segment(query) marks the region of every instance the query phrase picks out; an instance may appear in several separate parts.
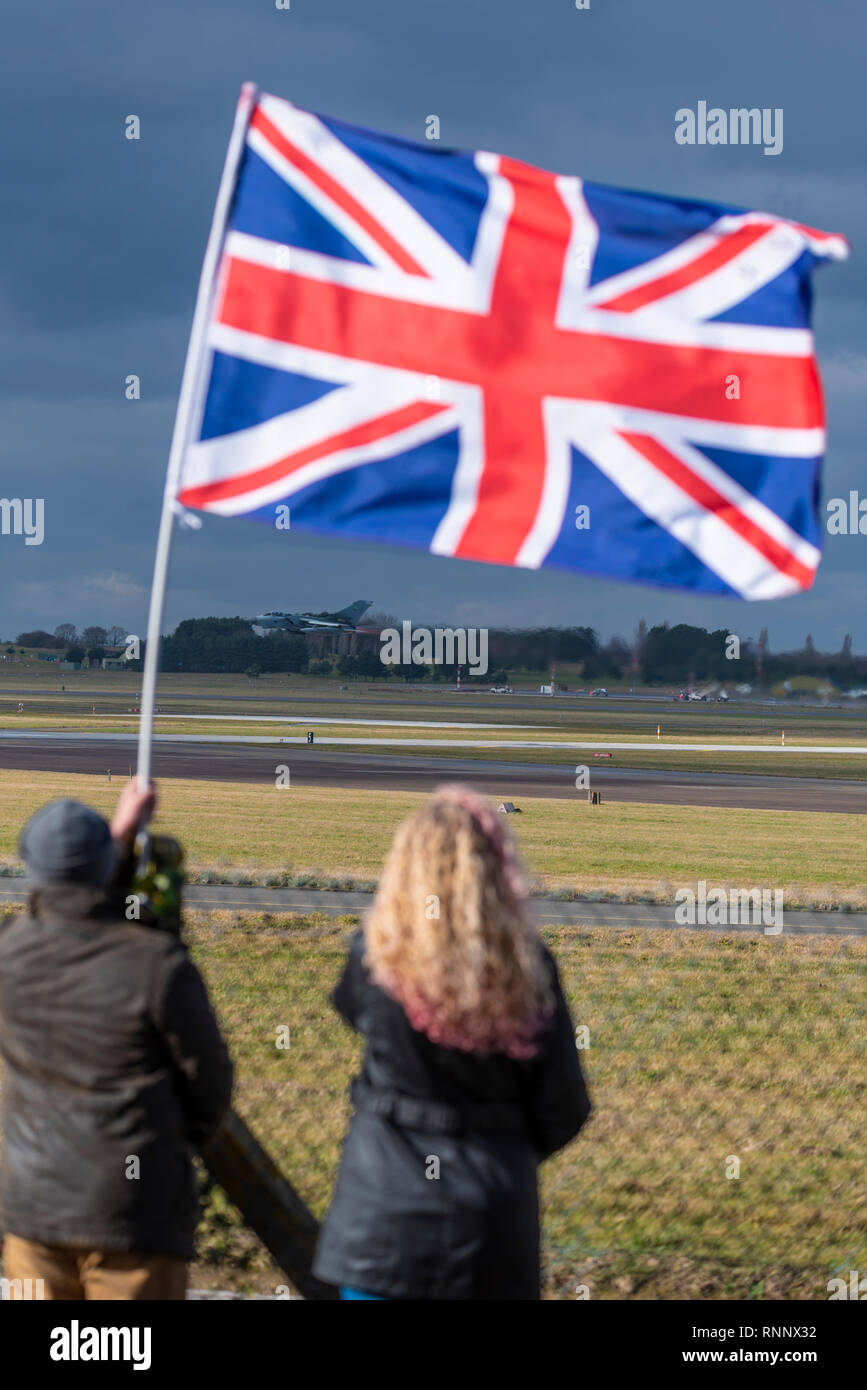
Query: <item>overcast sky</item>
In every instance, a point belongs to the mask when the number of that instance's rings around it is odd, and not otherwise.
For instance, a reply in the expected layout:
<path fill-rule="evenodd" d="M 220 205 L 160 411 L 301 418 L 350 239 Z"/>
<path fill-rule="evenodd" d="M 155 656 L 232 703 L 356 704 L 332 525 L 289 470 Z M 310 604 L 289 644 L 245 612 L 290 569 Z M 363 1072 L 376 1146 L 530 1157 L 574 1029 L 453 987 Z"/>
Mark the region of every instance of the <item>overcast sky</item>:
<path fill-rule="evenodd" d="M 442 145 L 493 150 L 591 180 L 760 208 L 849 236 L 852 258 L 816 272 L 815 328 L 830 420 L 823 501 L 857 488 L 867 498 L 864 457 L 866 124 L 863 118 L 865 19 L 864 0 L 655 0 L 592 0 L 588 11 L 567 0 L 295 0 L 287 11 L 268 0 L 153 0 L 144 5 L 88 0 L 76 5 L 26 6 L 19 1 L 0 54 L 4 206 L 0 235 L 0 337 L 3 434 L 0 496 L 45 498 L 47 535 L 40 547 L 0 534 L 0 634 L 70 622 L 113 624 L 143 631 L 165 463 L 201 259 L 238 90 L 245 78 L 313 110 L 421 140 L 429 113 L 440 117 Z M 475 625 L 584 624 L 629 637 L 639 618 L 725 627 L 747 637 L 768 626 L 773 648 L 800 643 L 810 630 L 818 647 L 836 648 L 850 630 L 857 651 L 867 651 L 867 536 L 828 536 L 817 583 L 808 595 L 758 606 L 545 571 L 509 570 L 206 517 L 203 530 L 177 537 L 165 629 L 185 617 L 340 607 L 359 596 L 400 617 Z M 759 146 L 677 145 L 674 113 L 701 100 L 711 105 L 784 108 L 783 153 L 766 157 Z M 141 401 L 124 400 L 126 374 L 141 377 Z M 141 118 L 141 140 L 124 139 L 124 120 L 131 113 Z"/>

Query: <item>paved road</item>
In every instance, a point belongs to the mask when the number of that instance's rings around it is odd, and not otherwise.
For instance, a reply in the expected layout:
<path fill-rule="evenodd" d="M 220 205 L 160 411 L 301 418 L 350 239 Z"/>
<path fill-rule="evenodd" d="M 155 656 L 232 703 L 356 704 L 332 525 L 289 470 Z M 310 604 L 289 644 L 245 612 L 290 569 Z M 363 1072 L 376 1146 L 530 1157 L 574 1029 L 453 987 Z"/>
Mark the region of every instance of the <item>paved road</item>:
<path fill-rule="evenodd" d="M 454 755 L 434 758 L 383 752 L 373 755 L 294 744 L 283 753 L 277 745 L 203 743 L 192 741 L 156 742 L 154 749 L 155 776 L 209 781 L 272 782 L 277 761 L 288 760 L 294 785 L 426 791 L 446 780 L 465 779 L 490 796 L 518 801 L 521 796 L 570 800 L 586 798 L 586 793 L 575 790 L 575 758 L 551 765 L 465 758 Z M 867 782 L 727 773 L 661 771 L 592 763 L 590 776 L 593 787 L 602 791 L 604 799 L 654 804 L 780 810 L 828 811 L 867 814 Z M 59 735 L 50 741 L 38 736 L 9 739 L 0 735 L 0 768 L 104 775 L 109 766 L 115 775 L 124 776 L 135 766 L 136 742 L 134 735 L 96 736 L 85 742 Z"/>
<path fill-rule="evenodd" d="M 574 702 L 604 709 L 607 702 L 638 707 L 667 705 L 671 714 L 687 711 L 720 709 L 717 702 L 676 702 L 670 692 L 615 692 L 606 698 L 592 697 L 585 691 L 563 691 L 553 697 L 531 690 L 514 690 L 511 695 L 490 695 L 487 687 L 476 688 L 466 685 L 460 691 L 444 686 L 437 688 L 415 686 L 361 687 L 366 693 L 315 690 L 305 694 L 284 694 L 276 690 L 264 695 L 246 691 L 224 694 L 208 690 L 182 691 L 169 688 L 159 691 L 158 700 L 163 706 L 185 702 L 198 704 L 211 702 L 289 704 L 301 704 L 314 709 L 319 702 L 327 704 L 404 706 L 415 709 L 427 707 L 439 709 L 472 701 L 477 706 L 488 705 L 493 709 L 519 700 L 525 710 L 528 706 L 547 711 L 566 708 Z M 59 684 L 34 687 L 0 686 L 0 701 L 28 696 L 57 696 L 57 709 L 67 708 L 66 697 L 131 701 L 136 693 L 105 684 L 96 688 L 80 687 L 71 680 L 66 691 L 61 693 Z M 867 701 L 861 700 L 843 703 L 800 700 L 793 704 L 790 700 L 734 695 L 725 705 L 747 713 L 760 709 L 818 710 L 863 719 L 867 711 Z"/>
<path fill-rule="evenodd" d="M 556 733 L 556 726 L 519 723 L 515 724 L 496 722 L 466 721 L 441 721 L 415 719 L 324 716 L 314 714 L 294 715 L 219 713 L 167 713 L 162 710 L 155 717 L 160 721 L 205 722 L 291 725 L 295 724 L 308 727 L 327 727 L 338 726 L 424 729 L 495 730 L 539 730 Z M 124 712 L 99 710 L 96 717 L 105 720 L 123 720 L 130 722 L 131 710 Z M 25 737 L 34 730 L 26 728 L 22 730 L 3 730 L 11 737 Z M 89 731 L 83 731 L 75 737 L 91 739 L 100 735 Z M 40 730 L 45 735 L 58 736 L 51 731 Z M 276 734 L 269 732 L 266 736 L 273 739 Z M 88 712 L 77 711 L 87 717 Z M 163 735 L 171 737 L 183 737 L 174 735 Z M 42 705 L 39 712 L 46 708 Z"/>
<path fill-rule="evenodd" d="M 264 908 L 272 912 L 318 912 L 333 916 L 364 913 L 371 904 L 373 895 L 359 892 L 338 892 L 190 884 L 184 889 L 187 906 L 202 911 L 247 911 Z M 539 898 L 533 900 L 537 920 L 543 925 L 605 926 L 615 928 L 680 928 L 674 920 L 674 905 L 568 902 Z M 822 913 L 784 911 L 783 935 L 867 935 L 867 915 L 834 912 Z M 26 896 L 26 880 L 0 880 L 0 902 L 22 902 Z M 762 927 L 747 924 L 718 928 L 697 927 L 693 930 L 713 930 L 762 932 Z"/>

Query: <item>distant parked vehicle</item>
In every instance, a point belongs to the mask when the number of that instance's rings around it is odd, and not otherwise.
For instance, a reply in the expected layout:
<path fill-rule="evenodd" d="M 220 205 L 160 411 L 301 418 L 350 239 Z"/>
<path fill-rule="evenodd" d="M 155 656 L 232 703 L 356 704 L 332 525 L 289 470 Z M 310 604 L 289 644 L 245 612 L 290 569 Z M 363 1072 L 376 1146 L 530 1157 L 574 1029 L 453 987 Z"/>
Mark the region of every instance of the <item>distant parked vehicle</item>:
<path fill-rule="evenodd" d="M 606 688 L 600 688 L 591 689 L 590 694 L 592 696 L 599 696 L 606 697 L 608 696 L 608 692 Z"/>
<path fill-rule="evenodd" d="M 511 687 L 503 685 L 490 687 L 489 693 L 502 694 L 513 693 Z"/>

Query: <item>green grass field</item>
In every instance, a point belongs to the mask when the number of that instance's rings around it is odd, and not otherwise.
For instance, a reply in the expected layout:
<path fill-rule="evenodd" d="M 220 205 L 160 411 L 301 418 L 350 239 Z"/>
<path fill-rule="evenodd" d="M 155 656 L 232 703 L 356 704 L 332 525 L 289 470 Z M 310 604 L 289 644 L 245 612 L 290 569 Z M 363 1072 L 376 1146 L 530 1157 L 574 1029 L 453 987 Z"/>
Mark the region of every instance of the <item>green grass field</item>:
<path fill-rule="evenodd" d="M 614 802 L 593 809 L 577 792 L 575 802 L 520 798 L 523 814 L 512 820 L 524 854 L 540 886 L 585 892 L 644 893 L 670 901 L 675 888 L 704 878 L 709 884 L 783 887 L 787 906 L 844 905 L 867 908 L 863 869 L 863 826 L 860 816 L 781 811 L 740 811 Z M 314 788 L 166 779 L 161 785 L 157 828 L 177 835 L 185 845 L 191 873 L 213 869 L 228 882 L 238 870 L 280 870 L 375 880 L 397 824 L 424 799 L 421 793 Z M 110 813 L 126 778 L 91 777 L 80 774 L 5 771 L 0 774 L 0 862 L 14 863 L 19 828 L 45 801 L 68 795 Z"/>
<path fill-rule="evenodd" d="M 863 1116 L 867 1078 L 864 1009 L 867 942 L 853 937 L 803 938 L 554 927 L 544 934 L 557 955 L 576 1023 L 591 1029 L 585 1060 L 596 1113 L 583 1136 L 543 1169 L 545 1291 L 550 1298 L 574 1298 L 580 1285 L 594 1298 L 826 1299 L 828 1279 L 865 1265 Z M 326 1209 L 348 1113 L 346 1087 L 359 1058 L 359 1043 L 331 1011 L 327 997 L 340 969 L 352 920 L 249 914 L 190 917 L 189 937 L 237 1059 L 237 1108 L 319 1215 Z M 865 910 L 863 820 L 860 816 L 610 803 L 591 809 L 578 791 L 573 802 L 518 798 L 524 813 L 512 821 L 539 887 L 670 900 L 676 887 L 693 884 L 783 887 L 787 906 L 842 905 Z M 284 871 L 374 880 L 398 821 L 420 803 L 420 794 L 165 779 L 157 827 L 181 836 L 192 872 L 226 878 Z M 644 738 L 658 718 L 670 738 L 743 741 L 771 739 L 781 714 L 721 707 L 554 705 L 356 686 L 338 695 L 335 683 L 190 676 L 163 678 L 160 703 L 179 713 L 279 712 L 285 693 L 304 695 L 288 712 L 310 714 L 322 730 L 330 717 L 452 719 L 543 725 L 549 738 Z M 860 759 L 797 755 L 796 741 L 867 742 L 867 720 L 835 711 L 785 710 L 786 754 L 628 753 L 620 765 L 862 776 Z M 217 1189 L 207 1190 L 195 1286 L 269 1292 L 286 1281 Z M 81 672 L 71 705 L 61 705 L 56 671 L 40 696 L 26 698 L 23 716 L 11 706 L 12 670 L 0 670 L 0 727 L 88 727 L 88 718 L 120 732 L 126 723 L 103 718 L 136 695 L 130 676 Z M 13 867 L 20 825 L 46 800 L 71 795 L 110 813 L 126 778 L 0 770 L 0 862 Z M 552 750 L 508 751 L 508 760 L 582 762 Z M 276 1028 L 290 1027 L 291 1049 L 275 1048 Z M 93 700 L 82 693 L 98 676 L 104 695 Z M 381 731 L 332 725 L 338 735 Z M 214 698 L 221 692 L 237 697 L 237 708 Z M 163 721 L 167 732 L 187 728 L 181 721 Z"/>
<path fill-rule="evenodd" d="M 662 697 L 651 702 L 629 698 L 629 686 L 609 684 L 609 700 L 574 694 L 581 682 L 573 683 L 571 691 L 547 698 L 539 695 L 539 682 L 549 680 L 549 673 L 540 672 L 515 686 L 516 697 L 489 695 L 489 676 L 457 693 L 450 682 L 405 684 L 396 680 L 372 681 L 303 675 L 264 674 L 255 680 L 237 673 L 159 673 L 158 699 L 160 703 L 180 702 L 186 707 L 211 707 L 217 711 L 226 700 L 253 700 L 264 713 L 271 704 L 277 713 L 287 698 L 302 698 L 324 713 L 335 713 L 348 703 L 374 701 L 387 711 L 396 700 L 420 706 L 431 704 L 469 711 L 483 709 L 485 718 L 511 719 L 530 709 L 552 719 L 603 715 L 614 710 L 619 721 L 627 712 L 646 722 L 657 710 L 676 718 L 697 721 L 702 728 L 706 720 L 776 720 L 778 710 L 808 722 L 816 732 L 833 721 L 859 724 L 861 734 L 867 729 L 867 705 L 837 697 L 824 708 L 779 700 L 774 706 L 746 702 L 733 693 L 730 703 L 681 703 L 671 699 L 678 687 L 641 687 L 636 694 Z M 0 707 L 19 698 L 19 691 L 26 687 L 25 701 L 102 702 L 132 703 L 141 688 L 141 675 L 135 672 L 90 670 L 63 672 L 56 666 L 34 660 L 24 664 L 0 664 Z"/>
<path fill-rule="evenodd" d="M 590 1029 L 590 1046 L 582 1054 L 596 1113 L 579 1139 L 542 1169 L 546 1296 L 572 1299 L 581 1284 L 593 1298 L 826 1299 L 828 1279 L 867 1262 L 863 1114 L 867 1091 L 867 1056 L 863 1020 L 867 941 L 732 937 L 689 933 L 558 929 L 545 935 L 558 958 L 575 1023 Z M 312 919 L 220 916 L 195 920 L 190 935 L 196 959 L 206 974 L 238 1067 L 237 1108 L 319 1215 L 326 1210 L 348 1112 L 346 1088 L 360 1056 L 358 1041 L 330 1009 L 327 996 L 341 969 L 350 926 Z M 195 1285 L 266 1291 L 285 1281 L 218 1191 L 208 1194 Z M 290 1027 L 290 1049 L 274 1046 L 280 1024 Z"/>
<path fill-rule="evenodd" d="M 542 1168 L 544 1289 L 548 1298 L 571 1299 L 583 1285 L 591 1298 L 825 1300 L 827 1280 L 867 1261 L 862 1119 L 867 1092 L 867 1046 L 862 1025 L 867 943 L 859 939 L 777 938 L 563 928 L 544 932 L 558 959 L 574 1022 L 589 1029 L 589 1046 L 581 1052 L 595 1111 L 581 1137 Z M 334 1013 L 327 999 L 341 969 L 353 919 L 221 914 L 208 918 L 190 913 L 186 933 L 195 958 L 204 973 L 237 1067 L 235 1106 L 318 1216 L 327 1208 L 348 1115 L 347 1087 L 361 1057 L 359 1041 Z M 286 1280 L 219 1190 L 204 1186 L 204 1216 L 192 1286 L 272 1292 Z M 289 1027 L 290 1048 L 276 1048 L 277 1028 Z"/>
<path fill-rule="evenodd" d="M 156 717 L 158 733 L 271 738 L 303 738 L 309 726 L 321 741 L 333 737 L 384 740 L 393 753 L 416 737 L 430 745 L 418 751 L 427 757 L 455 757 L 454 743 L 479 739 L 497 744 L 529 739 L 547 746 L 525 750 L 503 747 L 461 750 L 482 764 L 502 758 L 515 762 L 553 765 L 590 759 L 593 753 L 556 746 L 567 742 L 653 742 L 653 747 L 615 750 L 616 766 L 663 771 L 724 772 L 851 780 L 867 777 L 867 754 L 802 753 L 798 746 L 867 748 L 867 709 L 788 705 L 696 704 L 579 698 L 495 697 L 480 692 L 457 694 L 447 686 L 406 687 L 356 681 L 342 683 L 334 679 L 264 676 L 252 681 L 237 675 L 162 675 L 157 703 L 165 716 L 219 716 L 209 719 Z M 133 712 L 141 679 L 133 673 L 90 671 L 63 673 L 39 663 L 37 668 L 0 667 L 0 730 L 136 733 L 139 721 Z M 499 726 L 485 729 L 415 729 L 388 720 L 446 721 Z M 672 743 L 751 744 L 750 751 L 701 750 L 672 751 Z M 237 718 L 238 714 L 268 717 L 292 715 L 304 719 L 304 724 L 273 724 Z M 39 691 L 22 695 L 24 711 L 17 711 L 19 689 Z M 374 727 L 359 722 L 365 718 L 387 721 Z M 334 725 L 335 718 L 360 721 Z M 663 736 L 656 744 L 657 723 Z"/>

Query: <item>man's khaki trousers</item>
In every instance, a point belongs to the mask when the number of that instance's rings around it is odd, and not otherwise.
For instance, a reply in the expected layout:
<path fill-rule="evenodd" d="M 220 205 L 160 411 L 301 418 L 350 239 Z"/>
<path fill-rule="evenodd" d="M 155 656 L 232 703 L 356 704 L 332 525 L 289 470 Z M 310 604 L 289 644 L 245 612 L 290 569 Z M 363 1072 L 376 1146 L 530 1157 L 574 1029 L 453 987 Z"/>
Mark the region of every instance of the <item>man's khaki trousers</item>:
<path fill-rule="evenodd" d="M 134 1301 L 139 1300 L 182 1300 L 186 1297 L 187 1265 L 184 1260 L 173 1256 L 148 1252 L 101 1251 L 82 1248 L 45 1245 L 7 1234 L 3 1241 L 3 1290 L 6 1297 L 14 1299 Z"/>

